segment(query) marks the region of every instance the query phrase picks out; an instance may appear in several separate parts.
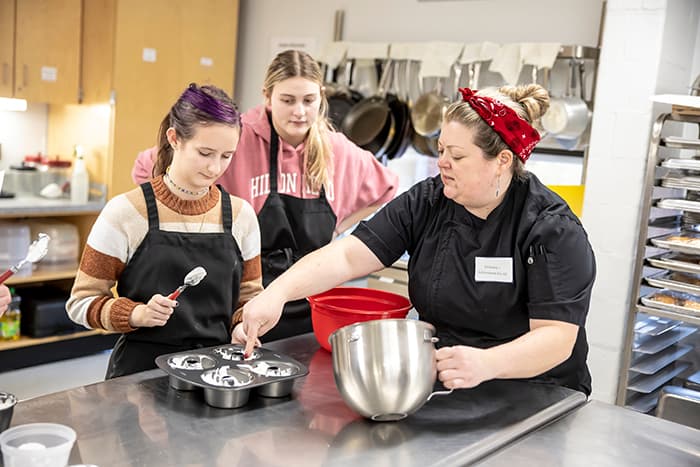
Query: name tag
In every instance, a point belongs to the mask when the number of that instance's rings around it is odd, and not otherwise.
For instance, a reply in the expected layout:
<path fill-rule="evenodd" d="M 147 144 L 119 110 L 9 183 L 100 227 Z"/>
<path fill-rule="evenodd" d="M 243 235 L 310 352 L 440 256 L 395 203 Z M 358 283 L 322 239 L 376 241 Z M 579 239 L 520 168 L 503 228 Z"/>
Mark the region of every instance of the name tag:
<path fill-rule="evenodd" d="M 513 261 L 512 257 L 475 257 L 475 280 L 478 282 L 490 282 L 513 283 Z"/>

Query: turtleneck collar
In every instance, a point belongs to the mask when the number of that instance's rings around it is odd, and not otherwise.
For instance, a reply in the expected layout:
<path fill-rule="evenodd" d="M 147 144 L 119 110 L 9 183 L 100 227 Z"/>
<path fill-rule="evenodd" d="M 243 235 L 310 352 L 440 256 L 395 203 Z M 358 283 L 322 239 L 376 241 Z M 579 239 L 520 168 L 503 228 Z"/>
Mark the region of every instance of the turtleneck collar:
<path fill-rule="evenodd" d="M 218 203 L 220 196 L 220 190 L 214 186 L 210 187 L 209 192 L 201 198 L 196 200 L 185 200 L 181 198 L 176 194 L 170 190 L 163 180 L 162 174 L 151 181 L 156 199 L 170 209 L 184 215 L 198 215 L 209 211 Z"/>

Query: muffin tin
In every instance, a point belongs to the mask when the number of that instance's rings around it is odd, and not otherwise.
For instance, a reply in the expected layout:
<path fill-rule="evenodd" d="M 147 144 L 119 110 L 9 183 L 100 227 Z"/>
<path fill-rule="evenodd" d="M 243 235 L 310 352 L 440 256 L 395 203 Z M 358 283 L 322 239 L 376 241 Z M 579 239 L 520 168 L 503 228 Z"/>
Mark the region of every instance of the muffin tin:
<path fill-rule="evenodd" d="M 169 375 L 169 385 L 176 390 L 191 391 L 202 387 L 206 403 L 212 406 L 222 408 L 236 408 L 247 404 L 251 390 L 256 390 L 259 395 L 266 397 L 284 397 L 290 394 L 295 379 L 308 374 L 308 368 L 292 358 L 262 347 L 256 348 L 248 358 L 244 358 L 244 347 L 236 344 L 229 344 L 162 355 L 156 358 L 156 365 Z"/>

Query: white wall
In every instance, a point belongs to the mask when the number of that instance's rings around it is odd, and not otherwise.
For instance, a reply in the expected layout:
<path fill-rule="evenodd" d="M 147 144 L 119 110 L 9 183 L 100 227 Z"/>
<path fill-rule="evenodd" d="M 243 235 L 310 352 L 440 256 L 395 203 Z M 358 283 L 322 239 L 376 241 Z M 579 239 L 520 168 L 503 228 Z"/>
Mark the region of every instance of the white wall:
<path fill-rule="evenodd" d="M 651 124 L 657 113 L 649 97 L 660 92 L 687 94 L 693 60 L 697 59 L 694 45 L 698 36 L 698 1 L 689 0 L 609 0 L 600 60 L 595 112 L 589 154 L 583 221 L 597 257 L 598 271 L 587 327 L 590 347 L 589 364 L 593 374 L 593 398 L 614 403 L 623 345 L 625 319 L 630 308 L 631 285 L 639 278 L 632 277 L 637 244 L 643 183 Z"/>
<path fill-rule="evenodd" d="M 48 116 L 48 106 L 44 104 L 29 104 L 26 112 L 0 111 L 0 142 L 1 148 L 0 169 L 6 169 L 11 165 L 20 164 L 25 154 L 46 153 L 46 147 Z"/>
<path fill-rule="evenodd" d="M 318 47 L 332 40 L 335 10 L 345 11 L 343 40 L 356 41 L 462 41 L 466 42 L 491 41 L 498 43 L 530 41 L 537 42 L 557 42 L 595 46 L 597 41 L 602 0 L 489 0 L 420 2 L 416 0 L 350 0 L 300 1 L 292 2 L 285 0 L 241 0 L 240 12 L 238 61 L 236 76 L 235 98 L 242 108 L 248 108 L 261 102 L 261 88 L 266 68 L 272 58 L 270 42 L 273 37 L 294 37 L 313 38 Z"/>

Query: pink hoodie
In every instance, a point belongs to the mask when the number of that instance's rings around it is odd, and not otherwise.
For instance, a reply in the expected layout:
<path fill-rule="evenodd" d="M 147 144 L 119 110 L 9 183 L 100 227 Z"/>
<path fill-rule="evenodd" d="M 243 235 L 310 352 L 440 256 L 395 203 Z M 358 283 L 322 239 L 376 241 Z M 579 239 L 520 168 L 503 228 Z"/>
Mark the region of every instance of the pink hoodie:
<path fill-rule="evenodd" d="M 368 206 L 386 203 L 393 198 L 398 187 L 398 176 L 378 162 L 371 153 L 360 148 L 350 141 L 341 132 L 329 132 L 329 138 L 333 153 L 333 165 L 332 180 L 326 188 L 326 197 L 337 218 L 336 227 L 347 217 Z M 263 105 L 246 111 L 242 116 L 243 127 L 241 137 L 231 164 L 218 181 L 228 192 L 249 202 L 258 213 L 267 199 L 269 191 L 269 149 L 270 127 Z M 296 148 L 280 139 L 278 192 L 301 198 L 317 198 L 318 194 L 307 190 L 303 174 L 303 160 L 304 142 Z M 132 172 L 133 181 L 138 184 L 150 179 L 157 149 L 153 147 L 138 154 Z"/>

